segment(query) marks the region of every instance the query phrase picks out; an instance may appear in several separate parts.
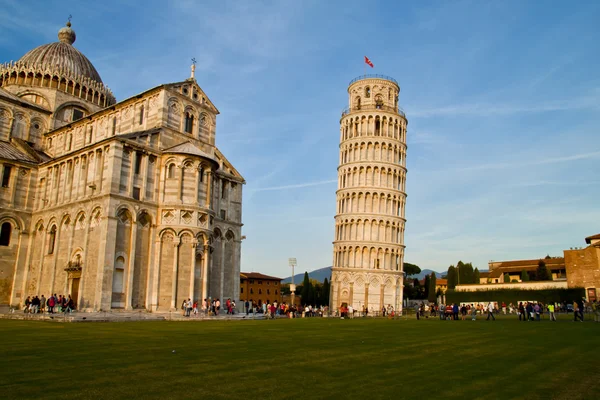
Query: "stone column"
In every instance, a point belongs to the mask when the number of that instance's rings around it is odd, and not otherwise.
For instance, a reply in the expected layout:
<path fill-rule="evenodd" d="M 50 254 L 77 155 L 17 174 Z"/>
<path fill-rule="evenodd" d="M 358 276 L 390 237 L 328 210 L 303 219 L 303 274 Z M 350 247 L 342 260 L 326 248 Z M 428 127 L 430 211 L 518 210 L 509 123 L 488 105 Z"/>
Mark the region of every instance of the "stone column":
<path fill-rule="evenodd" d="M 60 240 L 62 228 L 62 221 L 58 221 L 57 227 L 54 246 L 53 257 L 53 264 L 51 280 L 50 287 L 50 291 L 54 293 L 54 287 L 56 271 L 59 256 L 58 252 L 60 247 Z"/>
<path fill-rule="evenodd" d="M 156 225 L 150 225 L 149 234 L 150 245 L 148 256 L 147 273 L 146 292 L 145 307 L 147 310 L 151 310 L 152 302 L 152 289 L 153 285 L 154 271 L 156 267 L 155 254 L 156 240 L 153 239 L 156 234 Z"/>
<path fill-rule="evenodd" d="M 94 310 L 108 310 L 111 308 L 112 291 L 112 283 L 114 271 L 114 267 L 116 246 L 116 241 L 115 241 L 117 229 L 117 217 L 111 216 L 107 216 L 100 233 L 100 237 L 99 254 L 97 266 L 96 285 L 94 297 Z M 84 253 L 82 257 L 85 261 L 85 254 L 88 242 L 88 236 L 89 229 L 87 229 L 86 234 Z M 80 299 L 83 292 L 81 284 L 84 280 L 80 281 Z M 105 279 L 105 276 L 109 276 L 111 279 Z"/>
<path fill-rule="evenodd" d="M 196 258 L 196 251 L 197 243 L 195 240 L 190 244 L 191 248 L 191 257 L 190 274 L 190 278 L 189 297 L 193 303 L 194 299 L 194 290 L 195 280 Z"/>
<path fill-rule="evenodd" d="M 136 248 L 137 226 L 137 216 L 134 217 L 136 218 L 131 221 L 132 225 L 130 240 L 129 265 L 127 273 L 127 278 L 126 282 L 127 286 L 126 299 L 125 310 L 131 310 L 132 308 L 133 282 L 135 270 Z"/>
<path fill-rule="evenodd" d="M 138 155 L 137 152 L 130 149 L 130 163 L 128 180 L 127 191 L 128 197 L 132 197 L 133 193 L 134 180 L 135 172 L 135 167 L 136 159 Z"/>
<path fill-rule="evenodd" d="M 211 170 L 208 170 L 206 174 L 207 174 L 206 181 L 207 186 L 206 195 L 206 208 L 209 209 L 211 208 L 212 187 L 213 185 L 212 174 Z"/>
<path fill-rule="evenodd" d="M 202 278 L 202 300 L 207 299 L 208 297 L 208 279 L 209 263 L 210 247 L 208 244 L 204 244 L 204 248 Z"/>
<path fill-rule="evenodd" d="M 367 279 L 365 283 L 365 294 L 364 301 L 365 307 L 368 311 L 369 302 L 368 300 L 369 298 L 369 289 L 370 285 L 369 278 L 367 275 Z"/>
<path fill-rule="evenodd" d="M 350 283 L 349 294 L 349 299 L 348 304 L 354 307 L 353 298 L 353 287 L 354 283 L 352 282 Z"/>
<path fill-rule="evenodd" d="M 141 181 L 140 196 L 140 200 L 146 200 L 146 192 L 148 176 L 149 155 L 145 154 L 142 155 L 141 170 L 142 174 L 141 175 L 142 183 Z M 146 119 L 144 119 L 144 124 L 146 123 Z"/>
<path fill-rule="evenodd" d="M 171 309 L 176 311 L 176 297 L 177 293 L 178 263 L 179 253 L 178 253 L 180 241 L 179 238 L 175 238 L 173 243 L 174 249 L 173 265 L 172 274 L 173 279 L 172 284 L 172 288 Z"/>
<path fill-rule="evenodd" d="M 161 238 L 158 234 L 154 242 L 154 248 L 155 256 L 152 289 L 152 302 L 150 306 L 155 306 L 155 310 L 159 309 L 158 308 L 159 302 L 159 293 L 160 269 L 162 253 L 162 243 Z"/>
<path fill-rule="evenodd" d="M 17 281 L 20 264 L 19 262 L 22 251 L 22 243 L 27 239 L 28 233 L 22 230 L 19 230 L 19 237 L 17 245 L 17 251 L 15 259 L 13 277 L 10 296 L 9 305 L 17 305 L 20 303 L 16 299 L 15 294 L 16 296 L 15 290 L 17 286 Z"/>
<path fill-rule="evenodd" d="M 44 259 L 46 254 L 46 250 L 45 246 L 48 233 L 47 226 L 45 230 L 43 232 L 42 245 L 40 253 L 40 257 L 38 273 L 37 279 L 36 290 L 36 294 L 40 296 L 40 291 L 42 272 L 44 263 Z M 24 293 L 25 297 L 26 293 Z"/>
<path fill-rule="evenodd" d="M 379 306 L 379 310 L 381 310 L 384 304 L 385 286 L 386 285 L 382 283 L 380 286 L 380 295 Z"/>
<path fill-rule="evenodd" d="M 225 237 L 221 237 L 221 245 L 220 272 L 220 284 L 219 295 L 219 299 L 223 302 L 224 279 L 225 259 Z"/>
<path fill-rule="evenodd" d="M 33 240 L 36 235 L 37 237 L 37 231 L 34 225 L 33 231 L 29 236 L 26 259 L 24 267 L 23 281 L 22 283 L 21 300 L 25 296 L 27 287 L 27 281 L 31 264 L 31 260 L 33 256 Z M 42 253 L 43 251 L 43 245 L 42 247 Z"/>

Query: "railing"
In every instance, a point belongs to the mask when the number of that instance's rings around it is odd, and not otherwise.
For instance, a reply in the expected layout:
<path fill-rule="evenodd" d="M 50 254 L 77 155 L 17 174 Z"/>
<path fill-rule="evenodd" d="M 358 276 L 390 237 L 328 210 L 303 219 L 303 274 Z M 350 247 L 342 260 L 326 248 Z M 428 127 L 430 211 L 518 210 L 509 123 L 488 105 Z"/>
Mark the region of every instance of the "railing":
<path fill-rule="evenodd" d="M 392 82 L 399 86 L 398 82 L 393 78 L 389 76 L 377 74 L 365 74 L 367 75 L 362 75 L 350 81 L 349 86 L 356 82 L 360 80 L 374 78 L 378 78 L 387 80 Z"/>
<path fill-rule="evenodd" d="M 342 112 L 342 117 L 352 112 L 367 110 L 377 110 L 388 111 L 400 114 L 401 116 L 405 117 L 404 111 L 399 107 L 394 107 L 383 105 L 379 105 L 371 104 L 369 105 L 362 105 L 358 107 L 354 107 L 350 108 L 350 107 L 345 108 Z"/>

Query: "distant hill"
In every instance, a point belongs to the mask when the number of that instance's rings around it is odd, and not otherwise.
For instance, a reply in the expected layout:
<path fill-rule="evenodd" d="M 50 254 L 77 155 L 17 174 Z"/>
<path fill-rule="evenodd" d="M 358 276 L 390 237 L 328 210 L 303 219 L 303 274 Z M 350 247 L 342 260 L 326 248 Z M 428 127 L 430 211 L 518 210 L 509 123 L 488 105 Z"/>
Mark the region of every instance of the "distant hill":
<path fill-rule="evenodd" d="M 327 267 L 315 270 L 308 273 L 310 279 L 314 279 L 319 282 L 323 282 L 326 277 L 330 282 L 331 278 L 331 271 L 332 267 Z M 294 284 L 302 284 L 304 277 L 304 272 L 294 275 Z M 291 276 L 282 280 L 282 283 L 291 283 Z"/>
<path fill-rule="evenodd" d="M 440 278 L 442 274 L 442 273 L 428 269 L 423 269 L 419 274 L 415 275 L 411 275 L 410 278 L 415 279 L 415 278 L 421 280 L 419 279 L 424 279 L 426 275 L 430 275 L 433 272 L 435 272 L 436 276 L 436 278 Z"/>
<path fill-rule="evenodd" d="M 323 282 L 325 278 L 331 281 L 331 271 L 332 267 L 326 267 L 324 268 L 318 269 L 308 273 L 310 279 L 314 279 L 320 282 Z M 423 279 L 425 276 L 434 272 L 436 273 L 436 277 L 441 278 L 442 273 L 428 269 L 424 269 L 417 275 L 409 276 L 412 278 Z M 294 275 L 294 284 L 299 284 L 303 282 L 304 276 L 304 272 Z M 291 276 L 282 280 L 282 283 L 291 283 Z"/>

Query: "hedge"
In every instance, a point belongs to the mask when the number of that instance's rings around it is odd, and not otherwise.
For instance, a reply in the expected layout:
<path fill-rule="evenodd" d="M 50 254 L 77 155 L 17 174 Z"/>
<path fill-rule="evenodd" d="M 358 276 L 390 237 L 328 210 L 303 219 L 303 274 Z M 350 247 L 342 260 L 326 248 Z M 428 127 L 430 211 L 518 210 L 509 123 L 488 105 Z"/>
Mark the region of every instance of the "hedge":
<path fill-rule="evenodd" d="M 446 300 L 447 304 L 453 303 L 470 302 L 487 302 L 491 301 L 500 302 L 511 303 L 515 304 L 521 301 L 538 301 L 543 303 L 558 302 L 564 302 L 571 303 L 575 300 L 579 300 L 585 296 L 585 288 L 569 288 L 567 289 L 545 289 L 537 290 L 515 289 L 497 289 L 469 292 L 458 292 L 452 289 L 446 290 Z"/>

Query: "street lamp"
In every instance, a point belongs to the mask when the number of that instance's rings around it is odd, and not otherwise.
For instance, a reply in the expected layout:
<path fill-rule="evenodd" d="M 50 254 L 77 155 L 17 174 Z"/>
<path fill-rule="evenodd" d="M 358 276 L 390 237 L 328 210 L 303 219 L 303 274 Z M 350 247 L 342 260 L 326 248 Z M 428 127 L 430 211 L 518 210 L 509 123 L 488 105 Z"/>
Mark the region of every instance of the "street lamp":
<path fill-rule="evenodd" d="M 290 287 L 291 295 L 291 301 L 293 307 L 295 304 L 295 293 L 296 287 L 294 283 L 294 268 L 297 264 L 296 258 L 289 258 L 289 265 L 292 269 L 292 274 Z"/>

